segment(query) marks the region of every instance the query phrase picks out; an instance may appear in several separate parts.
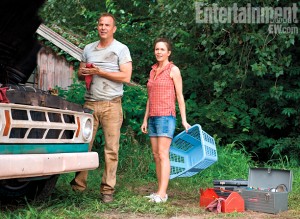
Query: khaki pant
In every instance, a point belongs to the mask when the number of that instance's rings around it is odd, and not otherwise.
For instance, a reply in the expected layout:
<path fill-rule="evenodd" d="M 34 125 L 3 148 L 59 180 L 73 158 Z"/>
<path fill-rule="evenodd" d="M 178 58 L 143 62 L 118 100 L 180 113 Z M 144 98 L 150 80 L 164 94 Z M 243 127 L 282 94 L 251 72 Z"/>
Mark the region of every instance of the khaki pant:
<path fill-rule="evenodd" d="M 87 108 L 93 110 L 94 123 L 93 132 L 93 136 L 92 140 L 89 145 L 89 151 L 91 151 L 99 125 L 102 127 L 105 139 L 104 153 L 105 159 L 105 167 L 100 188 L 100 192 L 103 194 L 113 194 L 116 181 L 116 175 L 118 163 L 119 140 L 120 138 L 120 130 L 123 120 L 123 114 L 122 109 L 121 96 L 110 101 L 98 101 L 94 102 L 88 101 L 84 104 L 84 108 Z M 87 185 L 87 181 L 88 171 L 84 171 L 80 172 L 77 172 L 74 179 L 70 183 L 73 189 L 82 191 L 86 189 Z"/>

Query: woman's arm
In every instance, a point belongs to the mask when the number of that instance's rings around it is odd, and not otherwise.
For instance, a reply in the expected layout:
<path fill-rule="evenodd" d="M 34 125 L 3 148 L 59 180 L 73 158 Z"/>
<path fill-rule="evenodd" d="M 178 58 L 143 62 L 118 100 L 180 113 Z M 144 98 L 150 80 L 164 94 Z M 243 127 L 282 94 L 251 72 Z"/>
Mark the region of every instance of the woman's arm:
<path fill-rule="evenodd" d="M 177 100 L 179 106 L 180 114 L 181 114 L 182 124 L 186 131 L 190 128 L 190 125 L 187 123 L 186 114 L 185 102 L 183 94 L 183 90 L 182 79 L 179 68 L 175 66 L 171 69 L 171 71 L 170 76 L 173 80 L 175 88 Z"/>
<path fill-rule="evenodd" d="M 142 132 L 146 134 L 147 132 L 148 134 L 148 126 L 147 128 L 149 113 L 149 100 L 147 100 L 146 109 L 144 117 L 143 123 L 141 127 Z"/>

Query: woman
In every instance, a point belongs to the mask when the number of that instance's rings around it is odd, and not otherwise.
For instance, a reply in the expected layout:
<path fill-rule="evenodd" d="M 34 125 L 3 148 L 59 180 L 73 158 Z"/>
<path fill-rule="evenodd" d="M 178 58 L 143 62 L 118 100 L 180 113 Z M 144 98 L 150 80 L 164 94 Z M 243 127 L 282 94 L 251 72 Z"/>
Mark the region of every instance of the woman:
<path fill-rule="evenodd" d="M 169 151 L 174 133 L 176 120 L 175 103 L 177 98 L 183 126 L 186 132 L 190 126 L 186 121 L 185 103 L 182 91 L 182 80 L 179 68 L 172 63 L 169 59 L 171 52 L 171 43 L 166 38 L 158 38 L 154 44 L 154 52 L 157 62 L 157 63 L 153 65 L 147 85 L 148 93 L 148 97 L 144 119 L 141 129 L 143 133 L 148 133 L 149 129 L 149 135 L 152 148 L 152 151 L 156 166 L 156 172 L 158 183 L 158 190 L 146 197 L 150 199 L 150 201 L 158 203 L 168 201 L 167 189 L 170 175 L 170 168 Z"/>

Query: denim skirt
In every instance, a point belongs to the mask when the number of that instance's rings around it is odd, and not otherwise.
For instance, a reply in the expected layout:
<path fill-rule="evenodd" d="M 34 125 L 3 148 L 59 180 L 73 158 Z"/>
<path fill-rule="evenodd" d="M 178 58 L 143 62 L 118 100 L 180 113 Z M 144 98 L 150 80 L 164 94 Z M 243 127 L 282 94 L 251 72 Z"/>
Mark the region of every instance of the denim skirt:
<path fill-rule="evenodd" d="M 172 139 L 174 134 L 176 123 L 176 118 L 173 116 L 153 116 L 149 117 L 148 126 L 149 124 L 149 136 L 152 137 L 167 137 Z"/>

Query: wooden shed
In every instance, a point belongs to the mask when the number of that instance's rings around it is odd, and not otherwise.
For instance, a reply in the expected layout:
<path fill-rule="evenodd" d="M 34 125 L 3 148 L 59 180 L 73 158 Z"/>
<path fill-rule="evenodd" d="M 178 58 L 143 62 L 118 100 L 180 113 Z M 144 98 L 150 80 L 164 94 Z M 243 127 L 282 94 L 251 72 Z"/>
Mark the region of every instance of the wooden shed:
<path fill-rule="evenodd" d="M 37 66 L 36 71 L 32 75 L 28 81 L 28 83 L 34 84 L 34 87 L 43 90 L 48 90 L 56 86 L 66 89 L 71 85 L 75 76 L 73 64 L 69 62 L 62 56 L 57 55 L 51 48 L 47 47 L 42 47 L 38 54 L 37 61 Z M 43 24 L 41 24 L 36 32 L 41 36 L 79 61 L 81 61 L 82 50 Z"/>
<path fill-rule="evenodd" d="M 74 71 L 72 63 L 67 62 L 65 58 L 54 53 L 51 49 L 46 47 L 42 47 L 38 54 L 37 61 L 38 66 L 36 70 L 35 81 L 38 89 L 47 90 L 56 86 L 58 86 L 66 90 L 68 86 L 71 85 L 73 76 L 74 76 Z"/>

